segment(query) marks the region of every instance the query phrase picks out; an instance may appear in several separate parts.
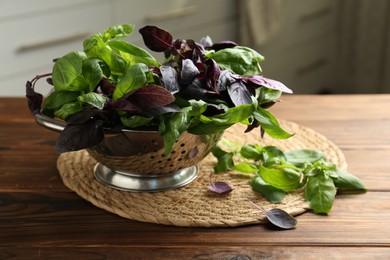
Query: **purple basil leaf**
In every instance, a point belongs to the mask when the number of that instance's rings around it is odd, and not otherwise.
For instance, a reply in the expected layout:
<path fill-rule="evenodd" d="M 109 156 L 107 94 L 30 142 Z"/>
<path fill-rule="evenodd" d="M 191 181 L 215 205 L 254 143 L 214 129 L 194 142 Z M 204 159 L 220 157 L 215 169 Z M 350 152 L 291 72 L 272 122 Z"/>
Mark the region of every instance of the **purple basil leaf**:
<path fill-rule="evenodd" d="M 239 106 L 245 104 L 251 104 L 253 103 L 250 92 L 249 91 L 245 85 L 240 81 L 236 81 L 236 82 L 227 87 L 228 93 L 232 101 L 235 106 Z"/>
<path fill-rule="evenodd" d="M 168 113 L 176 113 L 181 111 L 181 108 L 178 106 L 174 104 L 170 104 L 165 106 L 160 107 L 156 107 L 142 112 L 141 114 L 147 117 L 151 117 Z"/>
<path fill-rule="evenodd" d="M 230 193 L 233 189 L 228 183 L 219 181 L 217 182 L 212 182 L 210 186 L 208 188 L 210 191 L 221 194 L 225 194 Z"/>
<path fill-rule="evenodd" d="M 265 130 L 261 127 L 260 128 L 260 135 L 261 139 L 263 139 L 265 134 Z"/>
<path fill-rule="evenodd" d="M 102 78 L 100 82 L 99 83 L 100 88 L 103 93 L 103 94 L 108 95 L 112 95 L 115 89 L 115 85 L 110 82 L 107 78 Z"/>
<path fill-rule="evenodd" d="M 199 71 L 201 75 L 204 75 L 207 69 L 207 65 L 201 62 L 196 62 L 195 65 Z"/>
<path fill-rule="evenodd" d="M 218 114 L 222 114 L 226 112 L 227 111 L 226 106 L 224 106 L 220 104 L 216 104 L 208 103 L 207 106 L 206 110 L 203 114 L 206 116 L 213 116 Z"/>
<path fill-rule="evenodd" d="M 57 141 L 56 146 L 56 150 L 58 153 L 62 153 L 71 151 L 75 151 L 87 148 L 90 148 L 98 144 L 102 141 L 104 137 L 103 124 L 103 120 L 90 120 L 85 123 L 81 124 L 68 124 L 61 133 Z"/>
<path fill-rule="evenodd" d="M 200 41 L 200 43 L 204 48 L 208 48 L 212 46 L 213 44 L 212 40 L 210 36 L 207 36 L 203 37 Z"/>
<path fill-rule="evenodd" d="M 234 42 L 230 41 L 220 41 L 222 42 L 215 43 L 209 48 L 216 51 L 217 51 L 227 48 L 232 48 L 238 45 Z"/>
<path fill-rule="evenodd" d="M 197 43 L 193 40 L 190 39 L 186 41 L 186 42 L 189 48 L 193 50 L 195 55 L 193 55 L 193 60 L 195 60 L 196 61 L 199 56 L 203 62 L 204 60 L 205 62 L 206 58 L 204 54 L 205 50 L 203 46 L 201 44 Z"/>
<path fill-rule="evenodd" d="M 164 88 L 160 86 L 154 85 L 148 85 L 140 88 L 131 93 L 126 99 L 138 107 L 143 110 L 147 110 L 159 107 L 165 106 L 172 103 L 175 99 L 173 95 L 169 91 Z"/>
<path fill-rule="evenodd" d="M 179 92 L 180 88 L 179 82 L 178 79 L 178 74 L 176 70 L 172 67 L 167 65 L 163 65 L 160 67 L 160 71 L 162 76 L 162 82 L 163 82 L 166 89 L 173 94 Z"/>
<path fill-rule="evenodd" d="M 117 114 L 113 111 L 102 110 L 96 109 L 92 109 L 90 110 L 84 110 L 77 113 L 69 117 L 67 121 L 68 124 L 82 124 L 92 119 L 97 120 L 102 120 L 109 124 L 113 123 L 115 121 Z"/>
<path fill-rule="evenodd" d="M 244 132 L 247 133 L 260 126 L 259 125 L 259 124 L 257 120 L 255 120 L 249 125 L 248 126 Z"/>
<path fill-rule="evenodd" d="M 273 100 L 268 102 L 267 102 L 260 105 L 261 108 L 267 109 L 273 106 L 273 105 L 277 102 Z"/>
<path fill-rule="evenodd" d="M 176 39 L 173 43 L 174 50 L 175 49 L 180 50 L 184 50 L 186 47 L 186 41 L 181 39 Z"/>
<path fill-rule="evenodd" d="M 266 78 L 260 75 L 252 75 L 254 76 L 246 77 L 244 79 L 256 85 L 264 86 L 264 87 L 272 89 L 281 91 L 287 93 L 293 93 L 292 90 L 287 87 L 282 83 L 278 81 L 272 79 Z"/>
<path fill-rule="evenodd" d="M 188 153 L 188 158 L 190 159 L 194 158 L 198 155 L 199 151 L 198 147 L 196 145 L 195 147 L 191 149 Z"/>
<path fill-rule="evenodd" d="M 180 83 L 184 85 L 187 85 L 191 83 L 200 73 L 200 72 L 192 60 L 188 59 L 183 59 L 182 62 L 182 64 L 180 76 Z"/>
<path fill-rule="evenodd" d="M 204 87 L 204 82 L 199 79 L 195 78 L 189 85 L 182 87 L 181 91 L 179 93 L 180 96 L 187 99 L 192 99 L 199 100 L 203 98 L 207 92 L 207 91 Z"/>
<path fill-rule="evenodd" d="M 145 45 L 151 50 L 157 52 L 163 52 L 168 49 L 173 47 L 172 43 L 173 39 L 171 34 L 168 32 L 162 29 L 155 26 L 146 26 L 142 28 L 139 31 L 143 38 Z"/>
<path fill-rule="evenodd" d="M 111 105 L 113 109 L 120 111 L 125 111 L 131 113 L 137 113 L 142 112 L 142 109 L 141 109 L 137 106 L 131 102 L 127 100 L 121 99 L 113 101 L 109 104 Z"/>
<path fill-rule="evenodd" d="M 206 66 L 207 64 L 206 73 L 206 83 L 210 91 L 217 93 L 219 93 L 219 91 L 218 82 L 220 77 L 221 71 L 217 63 L 212 59 L 209 59 L 205 61 Z"/>
<path fill-rule="evenodd" d="M 297 220 L 285 211 L 277 208 L 274 208 L 268 211 L 267 211 L 250 200 L 249 203 L 251 204 L 263 213 L 272 224 L 282 229 L 294 229 L 297 223 Z"/>
<path fill-rule="evenodd" d="M 47 78 L 46 81 L 48 84 L 53 86 L 53 82 L 52 78 Z"/>
<path fill-rule="evenodd" d="M 296 224 L 297 224 L 297 220 L 289 214 L 283 210 L 276 208 L 274 208 L 267 212 L 267 214 L 266 214 L 269 221 L 274 225 L 280 227 L 278 228 L 286 229 L 290 229 L 295 228 Z"/>
<path fill-rule="evenodd" d="M 218 80 L 218 90 L 221 91 L 225 91 L 227 88 L 229 86 L 235 82 L 238 81 L 233 77 L 233 73 L 232 73 L 228 70 L 222 70 L 220 73 Z"/>
<path fill-rule="evenodd" d="M 41 106 L 43 98 L 43 96 L 35 91 L 33 88 L 32 83 L 29 81 L 27 81 L 26 86 L 26 96 L 28 100 L 28 106 L 32 114 L 39 114 L 41 110 Z"/>

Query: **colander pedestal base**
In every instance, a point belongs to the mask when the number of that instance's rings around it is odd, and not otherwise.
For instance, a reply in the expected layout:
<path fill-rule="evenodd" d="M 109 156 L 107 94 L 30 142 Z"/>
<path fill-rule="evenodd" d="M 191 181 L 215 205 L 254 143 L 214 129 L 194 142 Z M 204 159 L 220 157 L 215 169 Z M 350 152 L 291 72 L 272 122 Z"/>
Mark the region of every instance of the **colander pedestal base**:
<path fill-rule="evenodd" d="M 138 173 L 117 171 L 107 167 L 99 163 L 97 163 L 94 169 L 94 175 L 97 180 L 113 188 L 121 190 L 137 192 L 155 192 L 173 189 L 185 186 L 197 178 L 198 171 L 198 166 L 193 166 L 170 173 L 156 176 L 149 176 L 141 175 Z"/>

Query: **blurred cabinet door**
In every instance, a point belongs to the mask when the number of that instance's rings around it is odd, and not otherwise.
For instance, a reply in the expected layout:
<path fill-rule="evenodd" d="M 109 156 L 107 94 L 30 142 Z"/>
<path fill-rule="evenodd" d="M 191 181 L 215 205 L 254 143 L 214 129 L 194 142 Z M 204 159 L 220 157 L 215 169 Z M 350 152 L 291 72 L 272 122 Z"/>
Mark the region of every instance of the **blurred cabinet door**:
<path fill-rule="evenodd" d="M 0 0 L 0 34 L 2 38 L 0 52 L 0 96 L 25 96 L 25 83 L 36 75 L 51 72 L 53 59 L 60 57 L 73 50 L 81 50 L 83 40 L 92 34 L 97 33 L 114 24 L 125 23 L 136 24 L 136 29 L 128 39 L 143 47 L 142 39 L 137 30 L 147 24 L 160 26 L 172 33 L 175 38 L 192 39 L 198 41 L 207 34 L 216 41 L 226 39 L 235 41 L 237 32 L 235 0 L 166 0 L 162 1 L 152 0 L 60 0 Z M 47 93 L 51 87 L 42 80 L 38 85 L 38 92 Z M 162 58 L 160 54 L 152 53 L 157 58 Z"/>
<path fill-rule="evenodd" d="M 340 46 L 338 58 L 338 71 L 339 84 L 344 86 L 345 89 L 353 93 L 376 93 L 385 91 L 390 92 L 390 28 L 390 20 L 388 19 L 390 14 L 390 0 L 372 0 L 368 1 L 362 0 L 344 0 L 340 2 Z"/>

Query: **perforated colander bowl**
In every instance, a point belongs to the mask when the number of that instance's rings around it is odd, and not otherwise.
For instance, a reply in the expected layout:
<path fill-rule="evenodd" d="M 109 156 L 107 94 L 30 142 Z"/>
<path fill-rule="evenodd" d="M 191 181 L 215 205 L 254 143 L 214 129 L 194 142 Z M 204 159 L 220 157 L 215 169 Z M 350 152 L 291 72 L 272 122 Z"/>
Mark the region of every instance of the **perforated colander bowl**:
<path fill-rule="evenodd" d="M 171 173 L 175 171 L 195 165 L 208 154 L 211 148 L 214 147 L 221 134 L 213 135 L 193 135 L 186 132 L 177 140 L 173 147 L 172 151 L 168 154 L 165 153 L 163 138 L 155 131 L 139 131 L 125 130 L 121 132 L 113 134 L 106 134 L 102 143 L 92 149 L 86 149 L 91 156 L 104 165 L 118 171 L 128 172 L 129 174 L 143 176 L 159 176 Z"/>
<path fill-rule="evenodd" d="M 196 164 L 204 158 L 217 143 L 222 133 L 211 135 L 194 135 L 186 132 L 181 135 L 174 145 L 171 152 L 166 153 L 164 147 L 164 140 L 157 131 L 142 131 L 124 130 L 119 133 L 109 134 L 105 134 L 104 140 L 97 146 L 92 149 L 87 149 L 88 153 L 99 162 L 95 168 L 95 177 L 102 182 L 115 188 L 127 190 L 140 191 L 158 191 L 180 187 L 189 183 L 196 178 L 198 171 Z"/>
<path fill-rule="evenodd" d="M 105 133 L 103 141 L 98 145 L 92 148 L 87 149 L 88 153 L 97 161 L 94 171 L 95 177 L 103 183 L 117 189 L 132 191 L 147 191 L 152 192 L 166 190 L 181 187 L 191 182 L 196 178 L 198 171 L 196 164 L 204 158 L 216 144 L 222 135 L 222 132 L 210 135 L 194 135 L 186 132 L 181 135 L 174 145 L 172 151 L 167 154 L 164 148 L 164 141 L 161 135 L 156 131 L 145 131 L 123 130 L 120 132 L 112 133 L 108 131 Z M 65 123 L 37 113 L 35 116 L 37 123 L 51 130 L 59 132 L 64 129 Z"/>

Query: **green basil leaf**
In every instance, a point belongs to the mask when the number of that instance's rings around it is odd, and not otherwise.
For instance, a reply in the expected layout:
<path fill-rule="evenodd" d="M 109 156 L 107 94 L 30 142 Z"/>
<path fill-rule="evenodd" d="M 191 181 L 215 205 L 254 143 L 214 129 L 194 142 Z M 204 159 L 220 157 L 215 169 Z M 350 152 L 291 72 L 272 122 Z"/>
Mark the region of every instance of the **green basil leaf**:
<path fill-rule="evenodd" d="M 362 193 L 367 191 L 367 190 L 364 185 L 359 178 L 347 172 L 338 172 L 338 173 L 337 177 L 335 177 L 331 176 L 336 187 L 338 193 L 348 194 L 357 193 Z"/>
<path fill-rule="evenodd" d="M 189 106 L 186 108 L 182 109 L 182 112 L 172 113 L 168 116 L 169 115 L 163 116 L 159 126 L 159 133 L 164 137 L 164 142 L 165 154 L 169 154 L 171 151 L 174 144 L 178 139 L 184 131 L 186 131 L 189 126 L 191 122 L 191 118 L 187 115 L 190 110 Z"/>
<path fill-rule="evenodd" d="M 245 158 L 249 159 L 253 159 L 253 160 L 257 161 L 261 159 L 262 159 L 262 153 L 258 148 L 257 150 L 255 145 L 246 144 L 242 146 L 240 150 L 240 155 Z"/>
<path fill-rule="evenodd" d="M 263 87 L 261 88 L 256 89 L 256 95 L 259 105 L 269 103 L 273 101 L 277 100 L 281 97 L 282 93 L 282 91 L 268 88 Z"/>
<path fill-rule="evenodd" d="M 54 112 L 54 115 L 59 118 L 65 120 L 67 120 L 69 117 L 70 116 L 79 112 L 83 109 L 81 104 L 78 102 L 73 102 L 65 104 L 62 107 Z"/>
<path fill-rule="evenodd" d="M 211 153 L 218 159 L 229 152 L 224 151 L 219 145 L 214 146 L 211 150 Z"/>
<path fill-rule="evenodd" d="M 252 104 L 245 104 L 237 107 L 229 108 L 225 113 L 216 115 L 216 116 L 207 117 L 203 115 L 200 116 L 198 124 L 192 127 L 188 131 L 194 134 L 211 134 L 219 132 L 224 130 L 234 124 L 242 121 L 246 119 L 253 114 L 254 108 Z"/>
<path fill-rule="evenodd" d="M 120 119 L 122 123 L 123 124 L 129 128 L 135 128 L 148 125 L 153 119 L 153 117 L 144 117 L 136 115 L 130 117 L 122 116 L 121 115 Z"/>
<path fill-rule="evenodd" d="M 104 97 L 104 96 L 94 92 L 90 92 L 79 96 L 77 99 L 80 103 L 81 102 L 87 103 L 99 109 L 103 109 L 104 106 L 106 101 L 106 97 Z"/>
<path fill-rule="evenodd" d="M 325 213 L 325 214 L 329 213 L 332 207 L 335 198 L 336 192 L 336 188 L 331 178 L 325 174 L 317 174 L 317 175 L 310 177 L 307 182 L 305 190 L 305 195 L 306 199 L 309 203 L 310 207 L 312 208 L 315 213 Z"/>
<path fill-rule="evenodd" d="M 286 158 L 284 154 L 280 149 L 275 146 L 267 146 L 263 147 L 263 160 L 264 162 L 270 159 L 271 158 L 277 158 L 285 160 Z"/>
<path fill-rule="evenodd" d="M 81 91 L 84 92 L 88 92 L 89 89 L 89 85 L 87 81 L 86 80 L 83 75 L 81 75 L 75 79 L 71 84 L 70 86 L 72 89 L 76 89 Z"/>
<path fill-rule="evenodd" d="M 78 96 L 80 95 L 80 92 L 68 91 L 54 91 L 45 99 L 42 107 L 44 112 L 45 111 L 53 111 L 63 106 L 64 104 L 76 101 Z"/>
<path fill-rule="evenodd" d="M 301 149 L 297 150 L 294 150 L 286 152 L 285 154 L 287 162 L 288 162 L 296 166 L 301 167 L 306 163 L 309 162 L 309 163 L 313 163 L 322 159 L 326 161 L 326 155 L 322 152 L 317 150 L 305 149 Z"/>
<path fill-rule="evenodd" d="M 259 107 L 258 106 L 257 111 L 256 110 L 253 114 L 255 118 L 257 121 L 267 134 L 276 139 L 286 139 L 294 135 L 292 134 L 291 134 L 282 129 L 280 125 L 274 116 L 268 111 Z"/>
<path fill-rule="evenodd" d="M 89 58 L 98 58 L 105 62 L 109 68 L 111 73 L 112 74 L 121 76 L 125 73 L 126 69 L 126 61 L 117 53 L 112 50 L 103 40 L 100 35 L 94 35 L 89 38 L 85 40 L 83 44 L 84 48 L 84 52 L 86 53 Z"/>
<path fill-rule="evenodd" d="M 239 163 L 234 165 L 232 169 L 244 173 L 249 173 L 247 174 L 256 173 L 258 171 L 258 167 L 256 165 L 249 163 L 245 163 L 244 161 L 243 163 Z"/>
<path fill-rule="evenodd" d="M 264 197 L 271 203 L 278 203 L 282 201 L 286 194 L 287 193 L 280 189 L 278 189 L 265 182 L 260 176 L 255 176 L 257 177 L 252 178 L 250 184 L 253 190 L 260 193 Z"/>
<path fill-rule="evenodd" d="M 301 173 L 298 172 L 288 168 L 278 169 L 267 168 L 262 165 L 261 165 L 259 169 L 259 174 L 263 179 L 265 181 L 269 184 L 276 188 L 280 189 L 284 191 L 293 191 L 297 189 L 301 186 L 300 179 L 301 181 Z"/>
<path fill-rule="evenodd" d="M 114 50 L 118 52 L 121 56 L 129 65 L 133 65 L 137 63 L 143 63 L 149 66 L 158 66 L 160 65 L 158 61 L 150 54 L 145 50 L 137 46 L 125 41 L 117 40 L 110 40 L 110 41 L 106 43 Z"/>
<path fill-rule="evenodd" d="M 128 36 L 133 32 L 135 25 L 131 24 L 120 24 L 107 28 L 103 33 L 103 40 L 106 41 L 110 39 L 123 38 Z"/>
<path fill-rule="evenodd" d="M 192 99 L 188 101 L 191 107 L 191 110 L 188 112 L 190 116 L 198 116 L 202 114 L 202 113 L 206 111 L 207 107 L 207 103 L 202 100 L 196 100 Z"/>
<path fill-rule="evenodd" d="M 84 59 L 82 70 L 83 75 L 86 81 L 89 85 L 89 90 L 90 92 L 94 91 L 96 87 L 102 78 L 103 76 L 103 71 L 100 64 L 101 60 L 94 58 L 89 58 L 85 60 Z"/>
<path fill-rule="evenodd" d="M 226 153 L 218 157 L 218 161 L 216 165 L 214 167 L 214 172 L 217 173 L 224 172 L 232 169 L 234 165 L 233 158 L 233 153 Z"/>
<path fill-rule="evenodd" d="M 124 95 L 141 87 L 146 83 L 147 79 L 146 73 L 150 70 L 148 68 L 145 64 L 139 63 L 137 63 L 129 68 L 126 72 L 125 75 L 121 77 L 114 91 L 113 95 L 113 99 L 116 100 L 123 97 Z"/>
<path fill-rule="evenodd" d="M 84 52 L 77 51 L 73 51 L 58 59 L 55 63 L 53 67 L 52 74 L 53 85 L 57 91 L 79 91 L 83 89 L 80 88 L 80 84 L 71 84 L 78 80 L 82 77 L 82 69 L 83 61 L 87 58 Z"/>
<path fill-rule="evenodd" d="M 211 58 L 217 62 L 219 66 L 223 68 L 228 69 L 234 73 L 246 76 L 251 76 L 255 74 L 261 74 L 262 72 L 259 62 L 263 61 L 264 57 L 254 50 L 250 48 L 241 46 L 237 46 L 233 48 L 226 48 L 218 51 L 214 53 L 210 53 Z"/>

